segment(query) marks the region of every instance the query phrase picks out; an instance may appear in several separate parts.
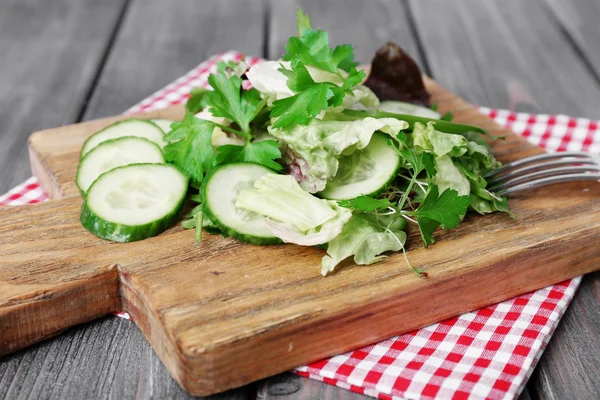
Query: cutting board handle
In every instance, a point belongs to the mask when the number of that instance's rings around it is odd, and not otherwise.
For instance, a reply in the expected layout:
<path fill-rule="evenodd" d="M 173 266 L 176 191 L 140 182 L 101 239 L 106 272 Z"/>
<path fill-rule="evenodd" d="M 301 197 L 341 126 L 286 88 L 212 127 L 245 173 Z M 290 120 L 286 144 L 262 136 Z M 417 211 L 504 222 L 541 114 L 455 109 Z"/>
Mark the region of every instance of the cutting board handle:
<path fill-rule="evenodd" d="M 111 245 L 84 231 L 78 219 L 82 199 L 76 197 L 31 205 L 0 208 L 0 356 L 7 354 L 54 335 L 71 326 L 95 319 L 109 313 L 121 310 L 118 265 L 110 262 Z"/>

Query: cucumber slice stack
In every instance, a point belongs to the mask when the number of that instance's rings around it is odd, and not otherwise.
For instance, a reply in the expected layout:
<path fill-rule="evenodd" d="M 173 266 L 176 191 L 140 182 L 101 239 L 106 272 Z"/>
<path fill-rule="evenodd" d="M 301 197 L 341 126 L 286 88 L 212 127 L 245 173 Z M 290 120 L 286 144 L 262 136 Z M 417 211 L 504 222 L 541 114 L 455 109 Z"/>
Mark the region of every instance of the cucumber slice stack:
<path fill-rule="evenodd" d="M 161 128 L 151 121 L 134 119 L 129 119 L 112 125 L 91 136 L 83 145 L 76 181 L 79 188 L 85 199 L 80 218 L 82 225 L 93 234 L 101 238 L 118 242 L 129 242 L 157 235 L 172 225 L 181 210 L 188 188 L 188 178 L 175 167 L 166 164 L 161 148 L 164 134 Z"/>
<path fill-rule="evenodd" d="M 276 244 L 283 243 L 280 239 L 273 235 L 267 227 L 263 216 L 249 211 L 237 208 L 235 204 L 239 194 L 242 190 L 252 187 L 253 183 L 265 174 L 271 174 L 275 172 L 261 165 L 244 162 L 240 162 L 225 165 L 215 168 L 206 176 L 201 189 L 202 202 L 206 215 L 220 228 L 222 232 L 243 242 L 262 245 Z"/>
<path fill-rule="evenodd" d="M 129 242 L 144 239 L 158 234 L 170 227 L 177 217 L 185 198 L 188 186 L 188 178 L 173 166 L 162 164 L 133 164 L 115 168 L 101 175 L 90 187 L 83 205 L 80 219 L 83 226 L 92 233 L 101 238 L 118 242 Z"/>

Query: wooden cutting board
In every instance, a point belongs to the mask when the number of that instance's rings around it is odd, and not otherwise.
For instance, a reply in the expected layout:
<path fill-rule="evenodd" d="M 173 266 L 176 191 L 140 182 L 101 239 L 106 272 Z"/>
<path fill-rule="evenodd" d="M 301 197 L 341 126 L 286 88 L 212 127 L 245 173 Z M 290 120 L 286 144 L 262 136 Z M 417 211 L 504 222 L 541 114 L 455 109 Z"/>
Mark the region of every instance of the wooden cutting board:
<path fill-rule="evenodd" d="M 426 270 L 430 277 L 422 280 L 409 270 L 400 254 L 372 266 L 356 266 L 349 262 L 329 277 L 320 276 L 320 261 L 324 250 L 288 245 L 265 247 L 247 245 L 226 237 L 205 235 L 202 244 L 194 243 L 193 232 L 176 227 L 155 238 L 127 244 L 108 243 L 86 232 L 79 223 L 81 200 L 74 181 L 80 147 L 87 136 L 122 117 L 116 117 L 33 133 L 29 141 L 32 169 L 53 200 L 41 204 L 0 208 L 0 356 L 55 335 L 66 328 L 116 311 L 127 310 L 174 377 L 192 395 L 206 395 L 248 383 L 306 363 L 362 346 L 597 269 L 600 265 L 600 184 L 593 182 L 562 184 L 522 194 L 509 202 L 517 220 L 501 213 L 487 216 L 469 215 L 457 230 L 437 233 L 437 244 L 423 250 L 417 232 L 409 232 L 409 256 L 412 264 Z M 494 135 L 506 135 L 507 140 L 494 143 L 495 152 L 503 163 L 541 151 L 493 122 L 474 108 L 428 79 L 426 84 L 441 112 L 453 111 L 456 121 L 483 126 Z M 170 108 L 143 117 L 181 118 L 182 108 Z"/>

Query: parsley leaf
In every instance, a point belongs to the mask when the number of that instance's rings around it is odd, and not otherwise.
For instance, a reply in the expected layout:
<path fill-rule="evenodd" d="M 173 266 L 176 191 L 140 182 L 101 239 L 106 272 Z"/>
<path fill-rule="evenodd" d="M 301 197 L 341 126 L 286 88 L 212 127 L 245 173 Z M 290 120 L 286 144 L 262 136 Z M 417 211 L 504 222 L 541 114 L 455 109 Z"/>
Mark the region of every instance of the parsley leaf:
<path fill-rule="evenodd" d="M 164 141 L 171 142 L 163 149 L 166 160 L 174 164 L 191 178 L 194 184 L 198 184 L 202 181 L 204 174 L 215 165 L 215 153 L 211 142 L 213 130 L 215 126 L 212 122 L 200 119 L 196 117 L 192 113 L 188 112 L 183 120 L 184 121 L 172 123 L 172 130 L 164 137 Z"/>
<path fill-rule="evenodd" d="M 440 196 L 438 186 L 431 184 L 429 188 L 428 192 L 423 201 L 415 211 L 406 212 L 406 214 L 416 217 L 425 247 L 434 242 L 432 235 L 437 226 L 441 225 L 443 229 L 453 229 L 461 222 L 462 218 L 465 214 L 470 203 L 470 196 L 459 196 L 457 191 L 452 189 L 446 189 Z"/>
<path fill-rule="evenodd" d="M 310 17 L 306 14 L 299 8 L 298 7 L 297 14 L 297 24 L 298 32 L 299 36 L 303 36 L 304 30 L 308 30 L 312 28 L 311 27 Z"/>
<path fill-rule="evenodd" d="M 290 62 L 290 69 L 283 67 L 278 70 L 287 76 L 287 86 L 297 94 L 289 98 L 274 101 L 271 117 L 280 117 L 273 126 L 281 128 L 297 124 L 306 124 L 323 110 L 330 106 L 340 106 L 346 93 L 351 93 L 353 87 L 359 84 L 366 76 L 364 72 L 356 69 L 356 64 L 353 60 L 353 48 L 349 44 L 330 49 L 328 33 L 321 30 L 315 31 L 310 27 L 310 18 L 299 9 L 297 14 L 299 37 L 290 37 L 286 46 L 286 53 L 282 59 Z M 322 82 L 315 82 L 308 71 L 307 66 L 315 68 Z"/>
<path fill-rule="evenodd" d="M 408 145 L 406 139 L 406 135 L 404 132 L 400 132 L 397 136 L 395 141 L 391 139 L 388 139 L 388 146 L 395 148 L 398 152 L 411 167 L 413 171 L 413 175 L 418 175 L 425 167 L 425 163 L 422 154 L 417 154 L 414 148 Z"/>
<path fill-rule="evenodd" d="M 206 92 L 205 96 L 208 104 L 213 115 L 230 119 L 236 123 L 241 128 L 243 136 L 248 140 L 252 137 L 249 132 L 249 127 L 250 123 L 266 104 L 266 100 L 262 100 L 259 93 L 256 89 L 242 90 L 242 80 L 237 76 L 228 77 L 225 73 L 220 74 L 211 74 L 208 79 L 209 84 L 215 90 Z"/>
<path fill-rule="evenodd" d="M 271 117 L 280 117 L 271 125 L 275 128 L 281 128 L 296 124 L 306 124 L 328 106 L 327 100 L 331 97 L 332 93 L 329 89 L 328 84 L 318 84 L 306 90 L 293 96 L 275 101 L 271 110 Z"/>
<path fill-rule="evenodd" d="M 395 204 L 386 199 L 377 199 L 364 195 L 362 195 L 354 199 L 339 201 L 338 204 L 343 207 L 350 208 L 366 212 L 372 212 L 378 210 L 383 210 L 387 209 L 391 207 L 395 207 Z"/>
<path fill-rule="evenodd" d="M 217 148 L 217 155 L 216 160 L 218 164 L 224 164 L 238 162 L 242 161 L 247 162 L 251 162 L 263 165 L 274 170 L 279 171 L 283 169 L 281 165 L 274 161 L 274 159 L 280 158 L 281 154 L 278 142 L 273 140 L 266 140 L 258 142 L 250 142 L 243 146 L 233 145 L 224 145 Z"/>
<path fill-rule="evenodd" d="M 186 104 L 186 110 L 194 114 L 199 112 L 206 107 L 206 100 L 205 95 L 207 90 L 203 88 L 193 88 L 190 93 L 190 96 Z"/>
<path fill-rule="evenodd" d="M 228 78 L 234 76 L 240 77 L 248 70 L 248 66 L 242 59 L 238 62 L 231 60 L 226 62 L 222 61 L 217 62 L 217 69 L 218 73 L 227 76 Z"/>

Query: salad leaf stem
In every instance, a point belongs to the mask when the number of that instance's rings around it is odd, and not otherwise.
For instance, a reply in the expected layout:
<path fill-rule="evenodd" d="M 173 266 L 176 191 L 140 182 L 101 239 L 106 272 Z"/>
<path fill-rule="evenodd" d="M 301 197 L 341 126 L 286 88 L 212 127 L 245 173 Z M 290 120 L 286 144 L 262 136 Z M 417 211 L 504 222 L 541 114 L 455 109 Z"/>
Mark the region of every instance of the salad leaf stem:
<path fill-rule="evenodd" d="M 233 128 L 232 127 L 209 121 L 211 123 L 217 127 L 230 132 L 238 135 L 246 139 L 247 143 L 248 142 L 252 139 L 252 135 L 250 133 L 241 131 Z"/>
<path fill-rule="evenodd" d="M 412 130 L 417 122 L 422 123 L 426 125 L 429 122 L 434 122 L 436 130 L 446 133 L 456 133 L 475 132 L 490 136 L 487 130 L 477 126 L 463 124 L 459 124 L 444 120 L 428 118 L 419 116 L 404 114 L 399 114 L 382 111 L 377 111 L 374 113 L 362 110 L 353 110 L 347 109 L 342 112 L 347 115 L 362 118 L 370 117 L 377 118 L 394 118 L 405 121 L 409 124 L 409 130 Z"/>

